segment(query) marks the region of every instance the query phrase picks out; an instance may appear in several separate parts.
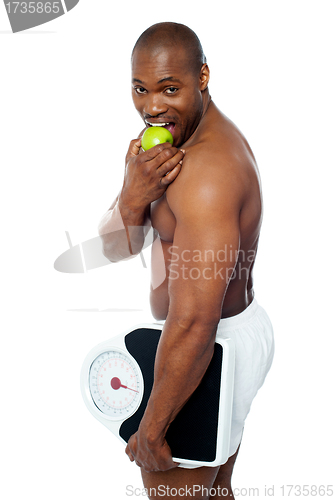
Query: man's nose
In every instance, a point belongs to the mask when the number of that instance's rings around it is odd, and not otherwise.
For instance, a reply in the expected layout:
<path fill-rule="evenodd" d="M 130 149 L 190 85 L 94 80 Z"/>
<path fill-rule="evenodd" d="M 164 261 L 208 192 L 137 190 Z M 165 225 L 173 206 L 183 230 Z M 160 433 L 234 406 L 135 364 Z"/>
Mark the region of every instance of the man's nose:
<path fill-rule="evenodd" d="M 156 94 L 152 94 L 147 96 L 143 110 L 145 114 L 145 115 L 149 115 L 153 117 L 166 112 L 168 108 L 168 107 L 164 102 L 163 96 L 161 96 Z"/>

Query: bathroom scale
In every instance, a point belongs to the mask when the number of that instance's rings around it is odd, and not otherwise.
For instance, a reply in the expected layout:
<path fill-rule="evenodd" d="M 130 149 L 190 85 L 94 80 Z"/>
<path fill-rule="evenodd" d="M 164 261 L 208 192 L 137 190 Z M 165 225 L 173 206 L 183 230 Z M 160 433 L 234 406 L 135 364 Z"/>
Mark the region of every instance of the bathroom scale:
<path fill-rule="evenodd" d="M 81 372 L 81 390 L 84 401 L 90 413 L 126 445 L 129 439 L 137 430 L 145 410 L 153 385 L 155 356 L 163 325 L 154 323 L 137 325 L 94 347 L 85 358 Z M 165 437 L 171 449 L 173 460 L 180 463 L 187 468 L 187 464 L 201 466 L 215 466 L 226 462 L 228 458 L 230 439 L 235 359 L 235 352 L 233 340 L 229 338 L 223 339 L 216 337 L 213 356 L 201 382 L 169 427 Z"/>

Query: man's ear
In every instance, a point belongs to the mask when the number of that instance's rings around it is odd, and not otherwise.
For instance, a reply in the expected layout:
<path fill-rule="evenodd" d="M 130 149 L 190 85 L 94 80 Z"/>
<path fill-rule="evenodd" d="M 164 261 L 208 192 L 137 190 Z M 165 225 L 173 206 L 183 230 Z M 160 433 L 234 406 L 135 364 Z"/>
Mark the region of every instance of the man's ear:
<path fill-rule="evenodd" d="M 207 64 L 203 64 L 203 65 L 200 72 L 200 90 L 203 91 L 207 89 L 208 84 L 210 77 L 210 73 L 209 68 Z"/>

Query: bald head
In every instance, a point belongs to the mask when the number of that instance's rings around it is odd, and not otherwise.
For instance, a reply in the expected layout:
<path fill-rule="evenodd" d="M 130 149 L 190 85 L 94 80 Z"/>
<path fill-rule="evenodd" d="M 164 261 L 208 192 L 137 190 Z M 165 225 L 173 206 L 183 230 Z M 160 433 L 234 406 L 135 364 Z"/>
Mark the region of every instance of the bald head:
<path fill-rule="evenodd" d="M 202 65 L 206 63 L 206 59 L 200 41 L 195 33 L 185 25 L 171 22 L 165 22 L 153 25 L 143 32 L 137 41 L 133 49 L 132 56 L 132 60 L 137 51 L 142 50 L 146 50 L 155 53 L 165 49 L 183 50 L 187 59 L 188 69 L 196 75 L 200 72 Z"/>

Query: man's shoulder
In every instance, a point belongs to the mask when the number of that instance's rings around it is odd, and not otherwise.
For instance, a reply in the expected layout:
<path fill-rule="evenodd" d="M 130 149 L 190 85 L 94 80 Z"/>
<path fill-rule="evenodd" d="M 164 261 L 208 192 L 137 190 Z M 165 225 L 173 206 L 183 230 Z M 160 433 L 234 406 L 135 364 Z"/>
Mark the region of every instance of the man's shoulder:
<path fill-rule="evenodd" d="M 209 130 L 200 136 L 198 141 L 185 148 L 186 152 L 181 171 L 176 179 L 168 188 L 166 194 L 168 202 L 173 212 L 175 205 L 180 206 L 180 199 L 188 199 L 207 207 L 213 206 L 218 208 L 224 203 L 235 207 L 237 211 L 243 203 L 254 168 L 252 164 L 252 159 L 244 146 L 238 143 L 238 138 L 234 141 L 221 130 Z"/>
<path fill-rule="evenodd" d="M 200 214 L 209 218 L 220 212 L 233 212 L 238 213 L 243 204 L 244 194 L 240 181 L 234 173 L 225 174 L 226 169 L 220 170 L 216 168 L 214 164 L 201 164 L 198 157 L 193 161 L 191 152 L 186 160 L 187 153 L 186 153 L 181 171 L 176 179 L 168 188 L 166 192 L 166 200 L 169 207 L 177 220 L 186 216 L 188 220 L 194 218 L 199 218 Z"/>
<path fill-rule="evenodd" d="M 201 158 L 204 154 L 213 160 L 218 165 L 222 168 L 232 165 L 234 168 L 255 162 L 255 159 L 250 147 L 244 135 L 237 125 L 215 107 L 212 113 L 200 124 L 198 137 L 194 144 L 193 152 Z"/>
<path fill-rule="evenodd" d="M 230 171 L 241 171 L 245 173 L 248 167 L 255 167 L 255 159 L 251 149 L 245 137 L 240 129 L 212 103 L 212 105 L 203 118 L 193 136 L 187 141 L 183 147 L 187 151 L 186 159 L 188 164 L 192 163 L 193 167 L 199 165 L 199 168 L 206 166 L 226 174 Z"/>

